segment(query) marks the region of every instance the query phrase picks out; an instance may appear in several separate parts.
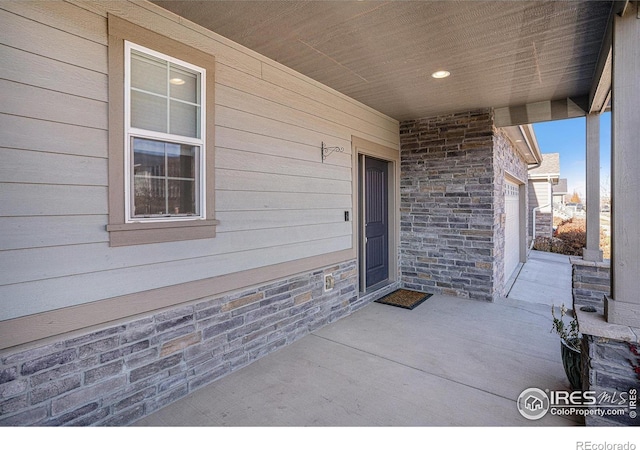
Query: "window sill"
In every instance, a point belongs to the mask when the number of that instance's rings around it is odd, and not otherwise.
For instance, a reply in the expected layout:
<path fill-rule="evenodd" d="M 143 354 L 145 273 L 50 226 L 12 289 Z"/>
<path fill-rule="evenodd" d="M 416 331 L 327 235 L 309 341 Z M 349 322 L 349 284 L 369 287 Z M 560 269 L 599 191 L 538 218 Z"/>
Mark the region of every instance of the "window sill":
<path fill-rule="evenodd" d="M 215 237 L 216 230 L 217 220 L 210 219 L 208 220 L 191 220 L 193 221 L 182 220 L 162 222 L 144 222 L 121 224 L 108 224 L 105 229 L 109 232 L 110 244 L 111 247 L 134 245 L 168 242 L 187 240 L 204 239 Z"/>

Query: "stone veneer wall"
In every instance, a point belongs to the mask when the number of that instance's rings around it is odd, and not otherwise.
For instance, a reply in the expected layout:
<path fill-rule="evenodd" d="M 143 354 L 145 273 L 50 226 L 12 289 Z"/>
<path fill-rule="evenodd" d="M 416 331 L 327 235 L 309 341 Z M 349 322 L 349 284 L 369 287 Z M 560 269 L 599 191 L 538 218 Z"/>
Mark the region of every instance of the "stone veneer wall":
<path fill-rule="evenodd" d="M 640 404 L 638 404 L 640 387 L 640 344 L 589 335 L 583 335 L 582 350 L 583 359 L 582 364 L 583 390 L 595 391 L 598 398 L 603 395 L 622 401 L 621 394 L 625 395 L 626 401 L 623 405 L 630 408 L 629 399 L 635 394 L 635 415 L 629 410 L 623 415 L 601 417 L 595 414 L 585 416 L 585 426 L 600 426 L 627 425 L 640 426 Z"/>
<path fill-rule="evenodd" d="M 505 250 L 505 214 L 506 176 L 508 174 L 517 179 L 526 187 L 528 176 L 528 166 L 519 152 L 515 151 L 514 146 L 502 130 L 494 129 L 494 247 L 495 262 L 494 267 L 494 279 L 496 295 L 505 296 L 505 284 L 507 280 L 504 268 Z M 528 210 L 528 197 L 524 188 L 524 212 Z M 527 229 L 527 223 L 520 223 L 521 228 Z M 521 189 L 520 196 L 523 194 Z M 525 213 L 525 222 L 527 216 Z"/>
<path fill-rule="evenodd" d="M 572 280 L 573 298 L 573 309 L 578 313 L 578 323 L 583 335 L 582 344 L 582 368 L 583 390 L 595 391 L 597 396 L 605 395 L 620 400 L 620 394 L 633 395 L 631 391 L 634 388 L 637 402 L 640 388 L 640 345 L 637 341 L 640 335 L 637 330 L 633 331 L 629 327 L 607 324 L 603 317 L 604 297 L 610 293 L 610 261 L 598 262 L 585 261 L 580 257 L 570 257 L 573 270 Z M 589 415 L 585 417 L 585 425 L 590 426 L 631 425 L 640 426 L 640 417 L 631 417 L 628 413 L 621 416 L 601 417 L 597 415 Z M 586 312 L 580 311 L 581 306 L 594 306 L 597 312 Z M 640 404 L 636 403 L 636 414 L 640 413 Z M 599 334 L 610 334 L 603 337 Z M 630 406 L 626 402 L 624 406 Z"/>
<path fill-rule="evenodd" d="M 495 295 L 494 263 L 494 228 L 495 214 L 493 200 L 494 195 L 493 118 L 490 109 L 401 122 L 400 127 L 401 157 L 401 233 L 400 242 L 402 283 L 406 287 L 423 291 L 491 301 Z"/>
<path fill-rule="evenodd" d="M 324 325 L 347 315 L 375 298 L 371 296 L 358 298 L 356 261 L 351 261 L 229 295 L 206 299 L 133 320 L 37 347 L 0 351 L 0 426 L 29 425 L 47 426 L 60 425 L 96 425 L 103 426 L 126 425 L 251 362 L 290 343 Z M 323 292 L 324 273 L 333 273 L 336 279 L 334 290 Z"/>
<path fill-rule="evenodd" d="M 571 257 L 570 259 L 572 266 L 572 288 L 574 305 L 591 305 L 597 307 L 604 307 L 604 295 L 610 295 L 610 261 L 600 262 L 585 261 L 580 257 Z"/>
<path fill-rule="evenodd" d="M 535 236 L 538 237 L 551 238 L 553 235 L 553 213 L 545 213 L 538 211 L 535 214 Z"/>

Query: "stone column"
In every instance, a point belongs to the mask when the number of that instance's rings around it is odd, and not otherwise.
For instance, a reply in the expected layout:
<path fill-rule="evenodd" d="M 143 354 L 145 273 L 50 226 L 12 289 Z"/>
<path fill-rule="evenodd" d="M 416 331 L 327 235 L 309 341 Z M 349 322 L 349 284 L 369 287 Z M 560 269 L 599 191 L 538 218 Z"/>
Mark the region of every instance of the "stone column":
<path fill-rule="evenodd" d="M 588 114 L 586 117 L 586 246 L 583 250 L 583 259 L 586 261 L 593 261 L 598 262 L 603 260 L 603 253 L 600 249 L 600 149 L 599 140 L 600 142 L 600 118 L 599 114 Z"/>
<path fill-rule="evenodd" d="M 612 133 L 613 137 L 612 160 L 612 271 L 611 296 L 605 300 L 605 315 L 609 323 L 640 327 L 640 233 L 638 229 L 640 222 L 640 107 L 640 32 L 639 3 L 629 3 L 625 16 L 615 16 L 613 34 Z"/>
<path fill-rule="evenodd" d="M 493 268 L 496 263 L 495 212 L 493 117 L 490 109 L 477 110 L 401 122 L 400 127 L 401 159 L 401 273 L 403 286 L 420 291 L 482 300 L 492 301 L 497 290 Z"/>

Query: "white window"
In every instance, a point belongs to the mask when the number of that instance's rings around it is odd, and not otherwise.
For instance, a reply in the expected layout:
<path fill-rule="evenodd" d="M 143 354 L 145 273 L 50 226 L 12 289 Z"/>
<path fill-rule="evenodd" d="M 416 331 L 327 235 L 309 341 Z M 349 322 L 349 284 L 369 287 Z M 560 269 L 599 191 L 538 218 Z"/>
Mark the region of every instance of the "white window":
<path fill-rule="evenodd" d="M 204 192 L 205 168 L 205 110 L 205 90 L 206 70 L 180 60 L 132 43 L 125 40 L 125 196 L 126 223 L 206 219 L 206 197 Z"/>

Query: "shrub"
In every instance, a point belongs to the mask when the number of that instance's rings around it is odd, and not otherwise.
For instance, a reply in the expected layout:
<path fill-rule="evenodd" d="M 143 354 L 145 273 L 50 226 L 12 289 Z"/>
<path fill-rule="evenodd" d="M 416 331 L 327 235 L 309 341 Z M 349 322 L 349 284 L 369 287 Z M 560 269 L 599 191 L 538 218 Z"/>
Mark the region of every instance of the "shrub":
<path fill-rule="evenodd" d="M 610 259 L 611 257 L 611 243 L 610 236 L 609 236 L 603 231 L 601 231 L 600 236 L 600 246 L 603 251 L 603 258 L 606 259 Z"/>
<path fill-rule="evenodd" d="M 578 219 L 570 219 L 560 223 L 557 228 L 554 237 L 550 238 L 539 237 L 535 239 L 534 245 L 534 249 L 544 251 L 573 256 L 581 256 L 583 248 L 586 246 L 586 237 L 585 224 L 584 220 Z"/>
<path fill-rule="evenodd" d="M 535 239 L 533 248 L 537 250 L 556 253 L 573 256 L 582 256 L 583 247 L 586 247 L 586 220 L 574 218 L 557 222 L 554 218 L 554 225 L 556 228 L 553 238 L 547 238 L 539 237 Z M 600 246 L 603 251 L 603 257 L 609 260 L 611 251 L 610 238 L 601 228 L 600 233 Z"/>
<path fill-rule="evenodd" d="M 556 236 L 558 233 L 571 232 L 576 231 L 585 233 L 586 229 L 586 221 L 583 219 L 572 218 L 574 219 L 570 219 L 562 221 L 557 227 Z"/>
<path fill-rule="evenodd" d="M 565 254 L 569 255 L 582 256 L 583 247 L 586 247 L 586 223 L 584 219 L 577 219 L 570 219 L 564 222 L 557 228 L 556 235 L 557 238 L 562 240 L 565 244 Z"/>
<path fill-rule="evenodd" d="M 568 254 L 569 249 L 564 241 L 555 237 L 551 238 L 543 237 L 537 237 L 534 242 L 533 249 L 541 251 L 550 252 L 562 254 Z"/>

